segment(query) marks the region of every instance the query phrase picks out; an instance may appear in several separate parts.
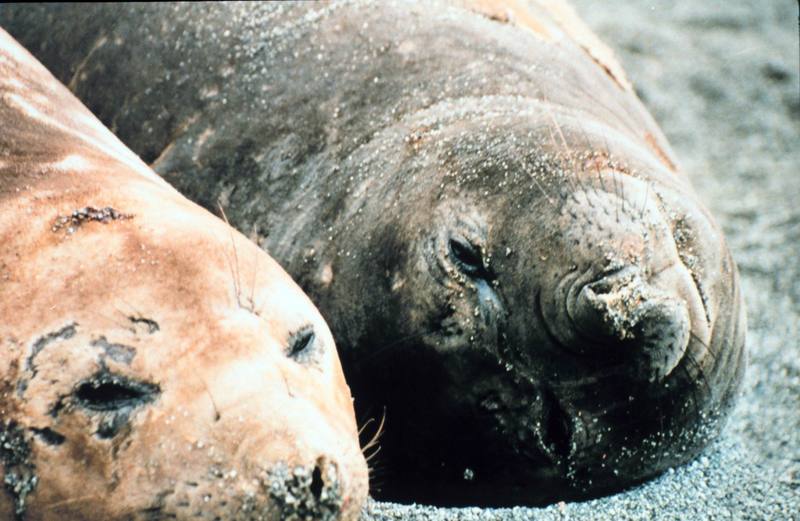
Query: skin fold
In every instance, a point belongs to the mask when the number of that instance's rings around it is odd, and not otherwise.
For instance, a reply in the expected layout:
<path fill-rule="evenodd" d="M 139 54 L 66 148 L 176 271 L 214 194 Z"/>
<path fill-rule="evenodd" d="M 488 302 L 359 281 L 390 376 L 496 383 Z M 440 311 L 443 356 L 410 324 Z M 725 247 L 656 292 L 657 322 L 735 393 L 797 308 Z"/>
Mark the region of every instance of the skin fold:
<path fill-rule="evenodd" d="M 0 518 L 5 520 L 306 519 L 356 519 L 367 494 L 367 468 L 359 447 L 352 402 L 329 330 L 314 306 L 277 263 L 238 232 L 179 194 L 129 151 L 60 83 L 4 31 L 0 30 L 0 361 Z"/>
<path fill-rule="evenodd" d="M 698 200 L 665 139 L 609 52 L 563 2 L 338 2 L 322 4 L 9 7 L 0 12 L 0 23 L 19 38 L 131 148 L 187 197 L 210 209 L 223 205 L 232 224 L 270 252 L 310 296 L 331 325 L 361 420 L 387 415 L 376 466 L 378 498 L 445 504 L 540 504 L 562 499 L 586 498 L 628 487 L 694 457 L 716 434 L 735 397 L 745 365 L 745 323 L 737 272 L 719 228 Z"/>

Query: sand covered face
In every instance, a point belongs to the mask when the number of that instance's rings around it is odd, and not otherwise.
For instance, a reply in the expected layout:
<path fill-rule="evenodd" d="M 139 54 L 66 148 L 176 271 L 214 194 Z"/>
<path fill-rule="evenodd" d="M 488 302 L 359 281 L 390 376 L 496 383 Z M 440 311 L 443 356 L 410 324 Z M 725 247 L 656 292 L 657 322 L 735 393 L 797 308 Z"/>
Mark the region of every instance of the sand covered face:
<path fill-rule="evenodd" d="M 409 404 L 388 427 L 384 450 L 393 450 L 393 427 L 401 429 L 401 438 L 417 437 L 416 449 L 448 447 L 430 458 L 444 465 L 423 470 L 441 477 L 444 484 L 436 500 L 453 503 L 511 504 L 599 494 L 630 485 L 687 460 L 713 439 L 734 398 L 744 367 L 744 321 L 736 271 L 718 228 L 688 188 L 685 179 L 630 142 L 561 114 L 533 126 L 511 111 L 507 117 L 472 116 L 478 121 L 443 127 L 404 164 L 404 178 L 436 171 L 428 187 L 405 186 L 406 214 L 415 216 L 401 227 L 387 225 L 382 242 L 404 253 L 384 260 L 393 283 L 388 289 L 403 328 L 424 333 L 384 343 L 385 348 L 365 357 L 365 371 L 379 372 L 383 362 L 404 379 L 420 372 L 425 376 L 385 401 Z M 426 417 L 403 428 L 404 419 Z M 421 471 L 409 465 L 408 476 Z"/>
<path fill-rule="evenodd" d="M 121 145 L 21 48 L 0 32 L 1 121 L 0 202 L 0 386 L 0 473 L 3 477 L 0 510 L 2 519 L 355 519 L 366 494 L 366 466 L 359 448 L 351 400 L 328 328 L 309 300 L 269 256 L 212 215 L 187 201 L 129 155 L 107 152 Z"/>
<path fill-rule="evenodd" d="M 297 513 L 312 512 L 331 520 L 358 502 L 366 484 L 348 393 L 327 328 L 308 301 L 277 266 L 240 239 L 237 276 L 223 255 L 234 255 L 223 226 L 205 238 L 217 251 L 202 251 L 200 234 L 166 239 L 178 231 L 156 223 L 141 241 L 126 229 L 142 226 L 142 215 L 128 221 L 83 224 L 69 236 L 66 230 L 51 231 L 48 221 L 36 223 L 46 242 L 31 250 L 11 248 L 27 261 L 8 267 L 3 292 L 3 410 L 2 436 L 13 445 L 15 453 L 3 452 L 7 488 L 4 500 L 26 515 L 25 519 L 77 518 L 87 512 L 105 519 L 137 518 L 151 512 L 192 520 L 197 514 L 257 520 L 297 498 Z M 242 285 L 238 300 L 236 276 Z"/>

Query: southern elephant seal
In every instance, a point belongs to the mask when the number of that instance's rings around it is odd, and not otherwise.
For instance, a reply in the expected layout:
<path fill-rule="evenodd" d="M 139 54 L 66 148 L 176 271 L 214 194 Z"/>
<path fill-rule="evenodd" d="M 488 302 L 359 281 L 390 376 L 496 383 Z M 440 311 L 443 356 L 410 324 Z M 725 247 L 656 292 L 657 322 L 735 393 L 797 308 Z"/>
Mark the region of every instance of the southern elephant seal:
<path fill-rule="evenodd" d="M 329 330 L 316 309 L 285 272 L 259 248 L 206 211 L 182 197 L 119 142 L 79 101 L 6 33 L 0 29 L 0 342 L 0 520 L 25 520 L 356 519 L 366 495 L 366 464 L 359 448 L 352 403 Z"/>
<path fill-rule="evenodd" d="M 717 225 L 698 200 L 665 139 L 609 53 L 561 1 L 509 2 L 339 2 L 327 4 L 249 4 L 6 8 L 0 21 L 22 40 L 132 148 L 188 197 L 211 209 L 221 200 L 236 228 L 253 234 L 306 290 L 331 325 L 361 415 L 378 415 L 386 405 L 388 422 L 382 444 L 382 498 L 446 504 L 513 504 L 592 496 L 634 484 L 693 457 L 715 434 L 734 398 L 745 365 L 744 320 L 736 269 Z"/>

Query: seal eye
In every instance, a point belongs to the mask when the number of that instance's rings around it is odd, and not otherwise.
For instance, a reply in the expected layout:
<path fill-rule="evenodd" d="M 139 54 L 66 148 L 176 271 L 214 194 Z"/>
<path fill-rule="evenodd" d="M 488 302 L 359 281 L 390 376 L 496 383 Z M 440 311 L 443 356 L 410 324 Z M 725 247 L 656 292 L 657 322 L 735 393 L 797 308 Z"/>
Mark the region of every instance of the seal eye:
<path fill-rule="evenodd" d="M 461 271 L 470 276 L 478 276 L 485 273 L 482 257 L 476 247 L 466 240 L 461 238 L 451 238 L 449 242 L 450 256 Z"/>
<path fill-rule="evenodd" d="M 289 357 L 300 363 L 305 363 L 309 361 L 313 354 L 313 348 L 315 344 L 315 334 L 313 328 L 305 328 L 292 335 L 286 354 Z"/>
<path fill-rule="evenodd" d="M 153 401 L 160 391 L 157 385 L 133 381 L 121 376 L 108 373 L 100 373 L 81 383 L 74 392 L 75 399 L 80 406 L 93 411 L 103 412 L 116 411 L 122 409 L 136 407 Z"/>

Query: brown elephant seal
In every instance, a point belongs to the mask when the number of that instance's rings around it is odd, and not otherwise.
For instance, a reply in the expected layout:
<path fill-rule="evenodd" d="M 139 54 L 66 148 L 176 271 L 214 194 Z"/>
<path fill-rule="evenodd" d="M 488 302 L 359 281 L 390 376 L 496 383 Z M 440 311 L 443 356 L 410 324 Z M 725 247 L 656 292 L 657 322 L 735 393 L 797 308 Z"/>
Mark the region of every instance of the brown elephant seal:
<path fill-rule="evenodd" d="M 136 152 L 188 197 L 211 209 L 221 199 L 234 225 L 256 237 L 311 296 L 332 327 L 360 415 L 388 414 L 381 452 L 379 498 L 445 504 L 529 504 L 593 496 L 630 486 L 693 457 L 714 437 L 735 396 L 745 364 L 743 312 L 736 269 L 717 225 L 694 193 L 663 136 L 604 47 L 561 2 L 350 2 L 318 3 L 9 7 L 0 12 L 0 22 L 21 39 Z"/>
<path fill-rule="evenodd" d="M 356 519 L 367 492 L 366 464 L 359 448 L 352 403 L 329 330 L 316 309 L 285 272 L 258 247 L 168 186 L 129 151 L 27 52 L 0 29 L 0 352 L 0 520 L 265 520 Z"/>

